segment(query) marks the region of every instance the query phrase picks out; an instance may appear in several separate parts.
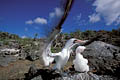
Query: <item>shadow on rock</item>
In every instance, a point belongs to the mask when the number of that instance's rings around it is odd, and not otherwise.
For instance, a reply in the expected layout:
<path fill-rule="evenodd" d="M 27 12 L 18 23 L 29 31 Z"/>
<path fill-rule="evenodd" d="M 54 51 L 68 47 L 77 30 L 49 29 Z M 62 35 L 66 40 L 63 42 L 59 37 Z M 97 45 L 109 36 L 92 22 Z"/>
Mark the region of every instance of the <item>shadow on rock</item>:
<path fill-rule="evenodd" d="M 29 72 L 25 74 L 25 80 L 29 80 L 34 78 L 40 76 L 41 79 L 39 80 L 50 80 L 54 79 L 58 77 L 61 77 L 59 73 L 53 73 L 55 72 L 48 69 L 40 69 L 36 71 L 35 70 L 35 74 L 33 70 L 32 74 L 29 69 Z"/>

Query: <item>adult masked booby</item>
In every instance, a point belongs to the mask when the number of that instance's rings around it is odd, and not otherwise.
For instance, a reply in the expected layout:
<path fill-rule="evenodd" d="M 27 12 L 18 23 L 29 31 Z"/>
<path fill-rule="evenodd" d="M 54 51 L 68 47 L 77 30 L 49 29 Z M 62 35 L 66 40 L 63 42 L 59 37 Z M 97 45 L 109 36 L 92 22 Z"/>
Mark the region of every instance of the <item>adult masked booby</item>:
<path fill-rule="evenodd" d="M 53 68 L 55 71 L 55 69 L 60 70 L 62 69 L 60 68 L 63 68 L 66 63 L 67 63 L 70 56 L 71 50 L 71 49 L 75 44 L 80 43 L 80 40 L 73 38 L 69 40 L 68 40 L 66 44 L 65 45 L 65 46 L 62 50 L 61 52 L 57 53 L 50 53 L 49 56 L 53 57 L 55 59 L 56 63 Z"/>

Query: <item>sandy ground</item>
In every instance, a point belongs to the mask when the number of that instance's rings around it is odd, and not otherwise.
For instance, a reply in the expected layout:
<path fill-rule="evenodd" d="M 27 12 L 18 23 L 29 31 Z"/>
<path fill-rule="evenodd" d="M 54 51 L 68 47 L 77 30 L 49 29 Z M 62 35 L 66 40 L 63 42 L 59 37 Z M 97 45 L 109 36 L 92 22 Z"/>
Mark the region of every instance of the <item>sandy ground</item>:
<path fill-rule="evenodd" d="M 27 73 L 31 65 L 34 64 L 36 65 L 37 69 L 42 69 L 43 67 L 42 62 L 41 64 L 40 60 L 33 61 L 25 60 L 18 60 L 18 61 L 10 63 L 7 67 L 0 67 L 0 80 L 17 80 L 15 79 L 19 80 L 23 80 L 24 77 L 25 79 L 25 75 L 23 74 Z M 70 67 L 72 63 L 69 61 L 65 67 L 64 70 L 68 69 L 69 67 L 69 65 Z M 53 66 L 52 64 L 51 66 Z"/>
<path fill-rule="evenodd" d="M 18 60 L 18 61 L 10 63 L 7 67 L 0 67 L 0 80 L 3 80 L 14 79 L 18 78 L 21 79 L 25 77 L 24 74 L 28 72 L 29 68 L 32 64 L 35 64 L 38 69 L 41 68 L 42 68 L 42 67 L 39 60 L 34 61 L 34 62 L 26 60 Z"/>

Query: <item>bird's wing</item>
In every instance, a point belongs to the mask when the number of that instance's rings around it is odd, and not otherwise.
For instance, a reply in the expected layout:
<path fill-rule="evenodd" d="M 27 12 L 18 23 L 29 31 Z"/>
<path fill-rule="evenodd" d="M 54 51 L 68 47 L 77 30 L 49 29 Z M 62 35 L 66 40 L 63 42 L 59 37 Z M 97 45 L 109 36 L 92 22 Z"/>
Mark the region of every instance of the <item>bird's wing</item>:
<path fill-rule="evenodd" d="M 48 65 L 54 61 L 54 58 L 49 56 L 50 53 L 51 55 L 51 46 L 52 42 L 49 43 L 49 44 L 44 47 L 46 47 L 43 51 L 42 57 L 44 62 L 45 67 L 46 66 L 50 66 Z"/>
<path fill-rule="evenodd" d="M 57 56 L 60 56 L 61 54 L 61 52 L 57 53 L 50 53 L 49 56 L 53 57 Z"/>
<path fill-rule="evenodd" d="M 73 2 L 75 0 L 63 0 L 67 3 L 65 3 L 63 8 L 64 12 L 57 25 L 54 27 L 52 32 L 51 33 L 48 37 L 46 42 L 44 46 L 42 57 L 45 65 L 49 65 L 49 64 L 51 60 L 54 60 L 54 58 L 49 56 L 48 54 L 51 54 L 51 50 L 49 49 L 51 49 L 51 45 L 54 40 L 60 32 L 62 27 L 62 25 L 67 17 L 70 10 Z M 50 61 L 49 60 L 50 58 Z"/>

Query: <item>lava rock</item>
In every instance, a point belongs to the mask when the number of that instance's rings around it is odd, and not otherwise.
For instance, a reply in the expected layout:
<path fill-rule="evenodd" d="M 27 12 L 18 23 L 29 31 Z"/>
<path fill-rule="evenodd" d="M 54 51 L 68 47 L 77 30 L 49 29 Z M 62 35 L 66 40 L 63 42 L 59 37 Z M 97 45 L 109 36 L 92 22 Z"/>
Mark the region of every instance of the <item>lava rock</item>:
<path fill-rule="evenodd" d="M 31 78 L 31 80 L 120 80 L 117 78 L 112 76 L 108 76 L 108 75 L 100 75 L 99 76 L 95 74 L 92 73 L 91 74 L 88 74 L 88 73 L 75 73 L 71 75 L 68 75 L 68 76 L 59 76 L 59 77 L 58 76 L 55 76 L 56 74 L 51 74 L 47 72 L 43 72 L 43 73 L 45 73 L 50 75 L 46 75 L 46 77 L 43 77 L 42 72 L 41 75 L 39 75 L 32 78 Z M 44 71 L 44 70 L 43 70 Z M 45 76 L 45 75 L 44 75 Z M 54 76 L 54 77 L 53 77 Z"/>
<path fill-rule="evenodd" d="M 120 72 L 119 69 L 120 71 L 120 58 L 119 60 L 120 56 L 120 48 L 106 43 L 99 41 L 94 41 L 94 42 L 87 46 L 86 45 L 87 49 L 83 52 L 83 56 L 87 58 L 89 61 L 89 63 L 91 70 L 95 70 L 94 69 L 98 72 L 95 73 L 100 74 L 107 74 L 112 75 L 110 74 L 115 75 L 120 75 L 118 72 Z"/>
<path fill-rule="evenodd" d="M 30 77 L 35 76 L 36 72 L 37 74 L 37 69 L 35 65 L 33 63 L 30 67 L 29 71 L 28 72 L 28 76 Z"/>
<path fill-rule="evenodd" d="M 29 61 L 34 61 L 39 59 L 40 55 L 38 51 L 33 51 L 29 53 L 28 53 L 26 57 L 26 59 L 31 60 Z"/>

